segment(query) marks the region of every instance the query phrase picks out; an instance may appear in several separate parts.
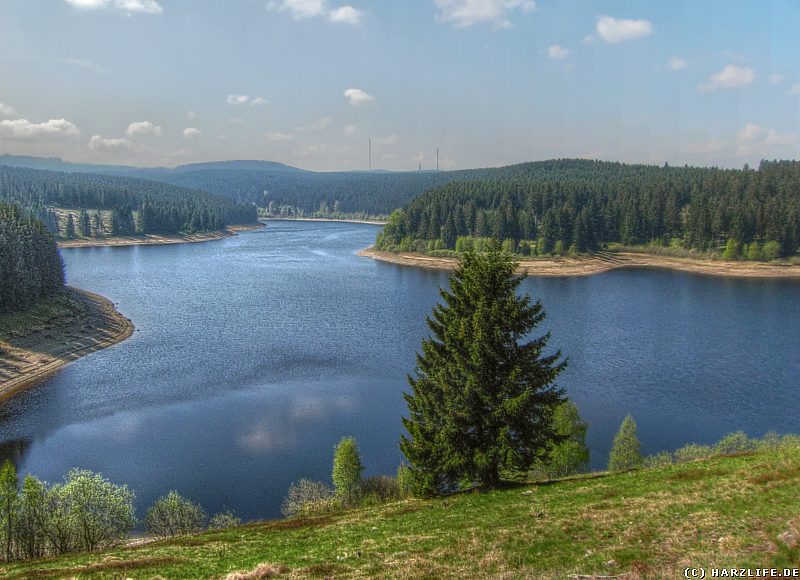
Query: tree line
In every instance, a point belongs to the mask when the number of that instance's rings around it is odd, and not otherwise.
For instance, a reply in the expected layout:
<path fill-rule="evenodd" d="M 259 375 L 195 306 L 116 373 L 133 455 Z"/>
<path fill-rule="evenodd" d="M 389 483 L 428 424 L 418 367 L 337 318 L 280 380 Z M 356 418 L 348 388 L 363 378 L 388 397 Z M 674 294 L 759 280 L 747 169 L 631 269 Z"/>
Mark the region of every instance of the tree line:
<path fill-rule="evenodd" d="M 0 201 L 0 313 L 22 310 L 31 306 L 38 301 L 61 292 L 64 287 L 64 267 L 53 236 L 38 219 L 15 204 L 10 204 Z"/>
<path fill-rule="evenodd" d="M 112 175 L 55 172 L 25 168 L 0 166 L 0 199 L 15 202 L 34 211 L 52 232 L 62 237 L 100 237 L 106 235 L 167 234 L 190 233 L 223 229 L 226 225 L 256 223 L 257 211 L 253 204 L 237 203 L 228 198 L 204 192 L 157 182 Z M 54 208 L 71 211 L 57 213 Z"/>
<path fill-rule="evenodd" d="M 614 242 L 626 245 L 650 244 L 713 252 L 728 250 L 729 258 L 770 258 L 796 255 L 800 244 L 800 162 L 788 161 L 762 161 L 758 168 L 730 169 L 636 165 L 584 160 L 557 160 L 516 165 L 498 170 L 490 177 L 449 183 L 423 193 L 393 215 L 378 239 L 379 248 L 391 250 L 455 250 L 460 238 L 463 245 L 471 246 L 469 239 L 489 239 L 508 242 L 506 248 L 534 255 L 594 251 Z"/>

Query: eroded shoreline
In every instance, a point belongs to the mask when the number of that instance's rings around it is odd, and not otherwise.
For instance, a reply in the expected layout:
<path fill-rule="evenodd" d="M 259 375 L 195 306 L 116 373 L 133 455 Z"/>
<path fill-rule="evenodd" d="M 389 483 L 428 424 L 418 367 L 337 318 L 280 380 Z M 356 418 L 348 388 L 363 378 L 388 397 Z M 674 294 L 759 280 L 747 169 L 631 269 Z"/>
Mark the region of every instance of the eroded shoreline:
<path fill-rule="evenodd" d="M 89 354 L 116 344 L 130 337 L 134 330 L 134 324 L 119 312 L 107 298 L 84 290 L 68 287 L 67 291 L 70 298 L 83 309 L 82 315 L 65 322 L 59 319 L 49 321 L 40 328 L 0 342 L 0 401 L 5 400 L 27 388 L 51 376 L 70 363 Z"/>
<path fill-rule="evenodd" d="M 661 268 L 714 276 L 752 278 L 785 278 L 800 279 L 800 265 L 787 265 L 752 262 L 731 262 L 681 258 L 629 252 L 621 252 L 612 254 L 605 254 L 601 257 L 568 257 L 553 259 L 531 260 L 521 260 L 518 272 L 531 276 L 557 277 L 594 275 L 620 268 L 638 267 Z M 431 268 L 445 270 L 454 270 L 458 263 L 455 258 L 433 257 L 415 253 L 396 253 L 381 251 L 370 247 L 358 252 L 357 255 L 400 265 Z"/>
<path fill-rule="evenodd" d="M 236 225 L 228 226 L 225 230 L 178 236 L 168 236 L 154 235 L 111 237 L 99 238 L 88 238 L 72 240 L 58 240 L 58 247 L 62 249 L 88 247 L 116 247 L 142 245 L 165 245 L 185 243 L 195 243 L 225 239 L 233 236 L 240 232 L 262 229 L 266 224 L 259 222 L 258 224 L 246 225 Z"/>

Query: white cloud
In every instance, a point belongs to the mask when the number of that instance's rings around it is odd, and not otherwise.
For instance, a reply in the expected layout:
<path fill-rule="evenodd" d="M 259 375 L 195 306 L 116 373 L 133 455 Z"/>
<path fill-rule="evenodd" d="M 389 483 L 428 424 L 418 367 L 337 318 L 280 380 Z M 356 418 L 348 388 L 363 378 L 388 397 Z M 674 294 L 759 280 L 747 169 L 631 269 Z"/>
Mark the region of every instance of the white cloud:
<path fill-rule="evenodd" d="M 227 104 L 232 105 L 241 105 L 245 104 L 249 101 L 249 97 L 247 95 L 235 94 L 229 94 L 226 98 Z"/>
<path fill-rule="evenodd" d="M 328 17 L 331 22 L 338 23 L 345 23 L 353 25 L 358 25 L 362 19 L 363 13 L 349 5 L 345 5 L 330 11 Z"/>
<path fill-rule="evenodd" d="M 780 74 L 776 73 L 770 74 L 769 81 L 772 84 L 777 84 L 781 83 L 786 79 L 785 75 Z"/>
<path fill-rule="evenodd" d="M 105 70 L 100 66 L 93 62 L 85 59 L 67 58 L 58 58 L 58 62 L 89 70 L 97 74 L 104 74 Z"/>
<path fill-rule="evenodd" d="M 699 155 L 735 158 L 747 158 L 752 159 L 773 157 L 782 155 L 797 156 L 797 147 L 800 142 L 800 135 L 793 133 L 779 133 L 772 129 L 752 123 L 748 123 L 738 131 L 735 137 L 727 139 L 711 139 L 705 142 L 691 144 L 685 148 L 685 152 Z"/>
<path fill-rule="evenodd" d="M 280 13 L 289 13 L 292 18 L 299 21 L 312 18 L 325 17 L 332 23 L 343 23 L 355 25 L 359 24 L 363 15 L 361 11 L 349 5 L 345 5 L 337 7 L 330 8 L 328 0 L 270 0 L 267 4 L 268 10 Z"/>
<path fill-rule="evenodd" d="M 570 54 L 570 50 L 563 47 L 557 44 L 548 47 L 547 52 L 550 59 L 557 60 L 562 60 L 567 58 Z"/>
<path fill-rule="evenodd" d="M 190 139 L 201 135 L 203 133 L 199 129 L 192 127 L 188 127 L 183 130 L 182 134 L 184 139 Z"/>
<path fill-rule="evenodd" d="M 129 123 L 126 133 L 128 136 L 145 135 L 151 134 L 157 136 L 161 135 L 162 130 L 161 126 L 155 125 L 150 121 L 145 121 Z"/>
<path fill-rule="evenodd" d="M 123 138 L 110 138 L 106 139 L 99 135 L 93 135 L 88 144 L 89 149 L 96 151 L 130 150 L 134 147 L 130 140 Z"/>
<path fill-rule="evenodd" d="M 399 137 L 395 134 L 391 134 L 386 136 L 375 139 L 372 140 L 373 144 L 380 146 L 388 146 L 397 144 L 399 141 Z"/>
<path fill-rule="evenodd" d="M 371 95 L 360 89 L 354 88 L 350 88 L 344 91 L 344 96 L 348 99 L 351 106 L 360 106 L 368 104 L 374 100 L 374 96 Z"/>
<path fill-rule="evenodd" d="M 264 98 L 259 96 L 254 98 L 250 101 L 250 106 L 256 106 L 265 105 L 269 102 Z"/>
<path fill-rule="evenodd" d="M 299 132 L 315 132 L 322 131 L 329 127 L 333 119 L 329 116 L 322 116 L 312 121 L 309 125 L 297 127 L 295 130 Z"/>
<path fill-rule="evenodd" d="M 598 18 L 596 25 L 596 31 L 605 41 L 615 44 L 646 37 L 653 33 L 653 26 L 650 21 L 641 19 L 618 19 L 607 16 L 603 16 Z"/>
<path fill-rule="evenodd" d="M 134 13 L 157 14 L 161 14 L 163 9 L 157 0 L 112 0 L 82 0 L 64 0 L 69 4 L 75 8 L 87 10 L 98 9 L 102 9 L 112 7 L 123 12 L 130 14 Z"/>
<path fill-rule="evenodd" d="M 701 92 L 711 92 L 720 89 L 729 89 L 744 86 L 752 83 L 756 77 L 755 73 L 751 68 L 732 65 L 726 65 L 720 72 L 710 75 L 709 82 L 703 84 L 699 84 L 697 88 Z"/>
<path fill-rule="evenodd" d="M 678 57 L 674 56 L 668 60 L 667 65 L 671 70 L 676 71 L 684 69 L 688 64 L 686 61 Z"/>
<path fill-rule="evenodd" d="M 191 110 L 187 112 L 187 120 L 191 121 L 196 119 L 197 118 L 197 114 L 193 111 Z"/>
<path fill-rule="evenodd" d="M 790 88 L 788 92 L 788 94 L 793 95 L 800 95 L 800 83 L 794 83 Z"/>
<path fill-rule="evenodd" d="M 355 125 L 346 125 L 343 131 L 345 136 L 348 137 L 352 136 L 356 133 L 357 129 Z"/>
<path fill-rule="evenodd" d="M 16 110 L 12 106 L 0 103 L 0 116 L 10 117 L 17 114 Z"/>
<path fill-rule="evenodd" d="M 441 22 L 451 23 L 458 28 L 465 28 L 480 23 L 489 23 L 496 29 L 507 28 L 511 26 L 510 16 L 517 11 L 524 13 L 532 12 L 536 6 L 534 0 L 435 0 L 435 4 L 438 9 L 437 19 Z"/>
<path fill-rule="evenodd" d="M 266 133 L 266 137 L 269 141 L 276 142 L 280 142 L 293 141 L 296 137 L 291 133 L 271 132 Z"/>
<path fill-rule="evenodd" d="M 80 131 L 74 124 L 62 118 L 63 119 L 52 119 L 42 123 L 32 123 L 26 119 L 6 120 L 0 122 L 0 138 L 10 138 L 31 139 L 52 137 L 73 136 L 79 135 Z"/>
<path fill-rule="evenodd" d="M 228 120 L 229 123 L 234 124 L 240 124 L 244 123 L 244 119 L 240 117 L 230 117 Z"/>

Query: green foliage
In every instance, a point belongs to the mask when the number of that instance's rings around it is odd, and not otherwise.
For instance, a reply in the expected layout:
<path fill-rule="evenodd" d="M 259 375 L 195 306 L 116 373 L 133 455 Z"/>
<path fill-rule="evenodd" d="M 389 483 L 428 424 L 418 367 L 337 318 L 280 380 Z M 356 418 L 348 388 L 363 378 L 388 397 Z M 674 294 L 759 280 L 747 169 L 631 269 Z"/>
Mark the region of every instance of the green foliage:
<path fill-rule="evenodd" d="M 0 313 L 21 311 L 48 297 L 56 295 L 64 290 L 64 277 L 63 264 L 54 239 L 42 222 L 20 209 L 17 205 L 0 202 Z"/>
<path fill-rule="evenodd" d="M 768 261 L 775 260 L 779 258 L 781 254 L 781 244 L 776 241 L 772 240 L 766 242 L 763 247 L 762 254 L 764 259 Z"/>
<path fill-rule="evenodd" d="M 323 483 L 306 479 L 300 479 L 299 481 L 292 483 L 281 507 L 282 514 L 287 517 L 317 515 L 334 511 L 340 508 L 341 504 L 334 490 Z"/>
<path fill-rule="evenodd" d="M 753 261 L 757 261 L 762 259 L 762 254 L 761 249 L 758 242 L 754 241 L 749 245 L 748 250 L 747 259 Z"/>
<path fill-rule="evenodd" d="M 660 451 L 658 453 L 644 457 L 644 467 L 651 468 L 660 467 L 673 464 L 673 457 L 671 453 L 667 451 Z"/>
<path fill-rule="evenodd" d="M 236 516 L 232 511 L 228 510 L 214 515 L 209 522 L 209 528 L 215 530 L 227 529 L 241 524 L 241 519 Z"/>
<path fill-rule="evenodd" d="M 198 532 L 203 529 L 206 517 L 204 510 L 198 505 L 183 497 L 175 491 L 171 491 L 165 496 L 159 499 L 148 509 L 144 523 L 147 530 L 150 534 L 161 538 L 166 538 Z"/>
<path fill-rule="evenodd" d="M 589 451 L 585 442 L 588 425 L 579 415 L 577 405 L 570 401 L 565 401 L 555 408 L 552 420 L 554 433 L 560 438 L 549 443 L 544 457 L 537 462 L 544 473 L 551 479 L 559 478 L 587 471 L 589 462 Z"/>
<path fill-rule="evenodd" d="M 337 496 L 345 501 L 352 495 L 361 480 L 361 476 L 363 468 L 357 443 L 353 437 L 344 437 L 336 446 L 334 450 L 332 477 Z"/>
<path fill-rule="evenodd" d="M 632 416 L 628 414 L 623 421 L 619 430 L 614 439 L 609 458 L 608 470 L 614 472 L 625 471 L 642 467 L 643 463 L 643 459 L 640 450 L 641 444 L 638 438 L 637 426 Z"/>
<path fill-rule="evenodd" d="M 14 538 L 19 516 L 18 488 L 16 467 L 11 460 L 6 460 L 0 469 L 0 540 L 5 561 L 10 561 L 14 554 Z"/>
<path fill-rule="evenodd" d="M 800 173 L 800 161 L 762 162 L 757 171 L 726 170 L 714 168 L 665 167 L 564 159 L 522 164 L 489 170 L 475 171 L 468 177 L 440 185 L 413 198 L 404 208 L 403 238 L 427 240 L 440 237 L 445 228 L 458 245 L 458 238 L 488 236 L 501 243 L 508 237 L 515 242 L 537 239 L 537 255 L 576 253 L 596 250 L 610 243 L 658 248 L 668 243 L 670 247 L 705 252 L 719 247 L 720 240 L 728 240 L 726 260 L 740 258 L 742 243 L 750 245 L 757 240 L 774 240 L 778 246 L 770 245 L 768 260 L 796 252 L 800 242 L 800 200 L 795 193 Z M 391 236 L 383 242 L 388 246 L 397 245 L 400 239 Z"/>
<path fill-rule="evenodd" d="M 734 238 L 729 238 L 726 244 L 725 249 L 723 253 L 723 259 L 728 260 L 737 260 L 740 256 L 740 249 L 739 242 Z"/>
<path fill-rule="evenodd" d="M 706 459 L 712 456 L 714 452 L 710 446 L 695 444 L 688 444 L 674 452 L 674 453 L 676 463 L 682 463 Z"/>
<path fill-rule="evenodd" d="M 738 431 L 727 435 L 714 446 L 714 452 L 717 454 L 730 454 L 746 452 L 752 452 L 755 448 L 755 442 L 749 439 L 745 433 L 741 431 Z"/>
<path fill-rule="evenodd" d="M 400 486 L 396 479 L 386 476 L 373 476 L 365 479 L 359 483 L 353 494 L 355 497 L 353 503 L 358 506 L 377 505 L 400 499 L 402 495 Z"/>
<path fill-rule="evenodd" d="M 527 343 L 520 342 L 544 319 L 542 304 L 515 293 L 523 277 L 515 275 L 516 261 L 495 246 L 484 253 L 467 252 L 450 280 L 450 290 L 439 290 L 444 303 L 436 306 L 427 321 L 433 335 L 422 342 L 422 353 L 417 358 L 416 377 L 409 377 L 412 394 L 405 394 L 410 416 L 402 420 L 409 436 L 402 436 L 400 447 L 412 466 L 417 493 L 439 493 L 459 487 L 464 480 L 482 486 L 496 486 L 502 479 L 521 477 L 555 437 L 550 419 L 553 410 L 562 400 L 562 393 L 553 383 L 567 363 L 559 361 L 561 353 L 543 354 L 550 335 L 541 336 Z"/>

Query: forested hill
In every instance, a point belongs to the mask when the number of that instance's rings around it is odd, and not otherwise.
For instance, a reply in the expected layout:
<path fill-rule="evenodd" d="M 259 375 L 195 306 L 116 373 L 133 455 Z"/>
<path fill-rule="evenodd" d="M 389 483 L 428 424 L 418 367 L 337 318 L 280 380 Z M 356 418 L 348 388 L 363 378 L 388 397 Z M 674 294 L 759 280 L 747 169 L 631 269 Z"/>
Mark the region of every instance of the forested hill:
<path fill-rule="evenodd" d="M 228 198 L 200 191 L 157 182 L 114 175 L 58 172 L 0 165 L 0 199 L 14 202 L 34 212 L 50 230 L 64 238 L 143 234 L 174 234 L 218 230 L 232 224 L 254 223 L 257 218 L 255 205 L 239 204 Z"/>
<path fill-rule="evenodd" d="M 22 310 L 42 299 L 62 291 L 64 287 L 64 276 L 63 265 L 53 237 L 41 222 L 15 204 L 10 204 L 0 201 L 0 313 L 12 312 Z"/>
<path fill-rule="evenodd" d="M 650 244 L 714 251 L 724 249 L 730 258 L 746 252 L 752 259 L 797 255 L 800 242 L 800 163 L 792 161 L 762 162 L 757 170 L 653 166 L 579 160 L 558 160 L 521 164 L 493 171 L 491 178 L 445 184 L 424 193 L 394 215 L 378 239 L 379 248 L 393 250 L 465 249 L 475 244 L 474 238 L 491 238 L 506 242 L 507 248 L 538 255 L 594 250 L 614 241 L 627 245 Z"/>

